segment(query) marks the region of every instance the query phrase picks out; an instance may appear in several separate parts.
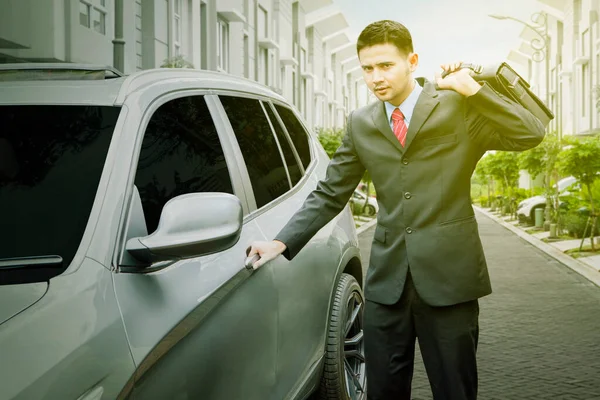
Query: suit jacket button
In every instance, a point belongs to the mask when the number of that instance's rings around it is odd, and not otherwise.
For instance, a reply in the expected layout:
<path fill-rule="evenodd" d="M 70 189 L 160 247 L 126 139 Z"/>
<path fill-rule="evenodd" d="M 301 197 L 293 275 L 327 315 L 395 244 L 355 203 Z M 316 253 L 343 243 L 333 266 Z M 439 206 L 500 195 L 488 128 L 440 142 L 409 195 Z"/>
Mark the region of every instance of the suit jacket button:
<path fill-rule="evenodd" d="M 404 158 L 403 157 L 402 162 L 404 165 L 408 165 L 409 163 L 408 159 Z"/>
<path fill-rule="evenodd" d="M 409 192 L 406 192 L 404 195 L 404 196 L 406 199 L 410 199 L 412 196 L 413 195 Z"/>
<path fill-rule="evenodd" d="M 408 227 L 406 227 L 405 231 L 409 234 L 411 234 L 413 232 L 412 228 Z"/>

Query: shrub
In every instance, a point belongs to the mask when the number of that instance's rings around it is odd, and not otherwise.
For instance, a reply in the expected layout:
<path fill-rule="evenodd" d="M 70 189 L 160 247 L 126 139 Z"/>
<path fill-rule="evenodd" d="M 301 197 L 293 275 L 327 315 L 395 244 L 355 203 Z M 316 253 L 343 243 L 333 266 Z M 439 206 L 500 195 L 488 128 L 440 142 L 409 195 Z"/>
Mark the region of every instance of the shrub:
<path fill-rule="evenodd" d="M 479 202 L 480 206 L 486 208 L 484 207 L 489 207 L 489 200 L 487 196 L 480 196 L 479 198 Z"/>
<path fill-rule="evenodd" d="M 568 232 L 569 236 L 572 236 L 576 238 L 580 238 L 583 236 L 585 228 L 588 218 L 587 214 L 573 210 L 566 213 L 563 218 L 563 228 Z M 596 226 L 595 232 L 594 234 L 595 236 L 600 234 L 600 227 Z M 586 232 L 586 236 L 589 236 L 590 232 L 589 231 L 590 227 L 588 225 L 588 232 Z"/>

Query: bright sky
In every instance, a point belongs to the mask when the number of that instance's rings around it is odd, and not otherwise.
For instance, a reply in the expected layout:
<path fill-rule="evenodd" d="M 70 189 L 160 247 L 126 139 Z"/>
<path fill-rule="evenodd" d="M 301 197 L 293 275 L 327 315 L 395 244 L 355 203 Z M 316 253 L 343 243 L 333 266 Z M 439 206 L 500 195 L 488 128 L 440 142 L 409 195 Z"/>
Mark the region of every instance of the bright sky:
<path fill-rule="evenodd" d="M 519 36 L 524 26 L 512 20 L 499 20 L 491 18 L 488 14 L 506 15 L 531 23 L 531 14 L 541 10 L 539 3 L 535 0 L 390 0 L 333 0 L 335 4 L 345 16 L 355 39 L 365 26 L 374 21 L 384 19 L 392 19 L 403 23 L 411 32 L 415 49 L 420 58 L 420 65 L 415 76 L 423 76 L 432 79 L 440 64 L 459 60 L 486 65 L 492 63 L 506 60 L 510 50 L 518 48 L 520 41 Z"/>

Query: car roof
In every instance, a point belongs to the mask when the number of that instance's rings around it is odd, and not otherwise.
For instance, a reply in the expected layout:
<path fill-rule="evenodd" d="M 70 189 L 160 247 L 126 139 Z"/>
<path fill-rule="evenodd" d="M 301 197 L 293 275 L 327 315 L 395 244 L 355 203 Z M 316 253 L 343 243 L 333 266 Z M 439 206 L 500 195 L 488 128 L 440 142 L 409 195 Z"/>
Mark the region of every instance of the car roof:
<path fill-rule="evenodd" d="M 31 80 L 0 80 L 0 104 L 6 105 L 27 104 L 69 104 L 122 105 L 130 94 L 156 84 L 164 84 L 169 81 L 178 82 L 189 82 L 190 87 L 197 89 L 244 92 L 250 94 L 257 94 L 285 102 L 284 98 L 268 87 L 248 79 L 224 73 L 204 70 L 177 68 L 158 68 L 136 72 L 130 75 L 124 76 L 113 75 L 113 78 L 89 80 L 85 79 Z M 97 71 L 103 68 L 112 72 L 112 68 L 93 65 L 63 63 L 58 66 L 54 64 L 34 63 L 30 64 L 5 64 L 0 66 L 0 70 L 13 69 L 23 70 L 40 69 L 75 69 Z"/>

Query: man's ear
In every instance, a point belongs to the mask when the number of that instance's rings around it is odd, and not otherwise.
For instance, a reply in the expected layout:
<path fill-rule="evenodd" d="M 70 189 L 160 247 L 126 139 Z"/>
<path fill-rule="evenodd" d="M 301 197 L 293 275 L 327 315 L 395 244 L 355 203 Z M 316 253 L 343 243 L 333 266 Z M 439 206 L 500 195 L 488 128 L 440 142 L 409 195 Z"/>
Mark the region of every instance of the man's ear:
<path fill-rule="evenodd" d="M 410 65 L 410 71 L 413 72 L 417 69 L 418 65 L 418 61 L 419 57 L 418 54 L 413 52 L 414 53 L 410 53 L 408 57 L 409 67 Z"/>

